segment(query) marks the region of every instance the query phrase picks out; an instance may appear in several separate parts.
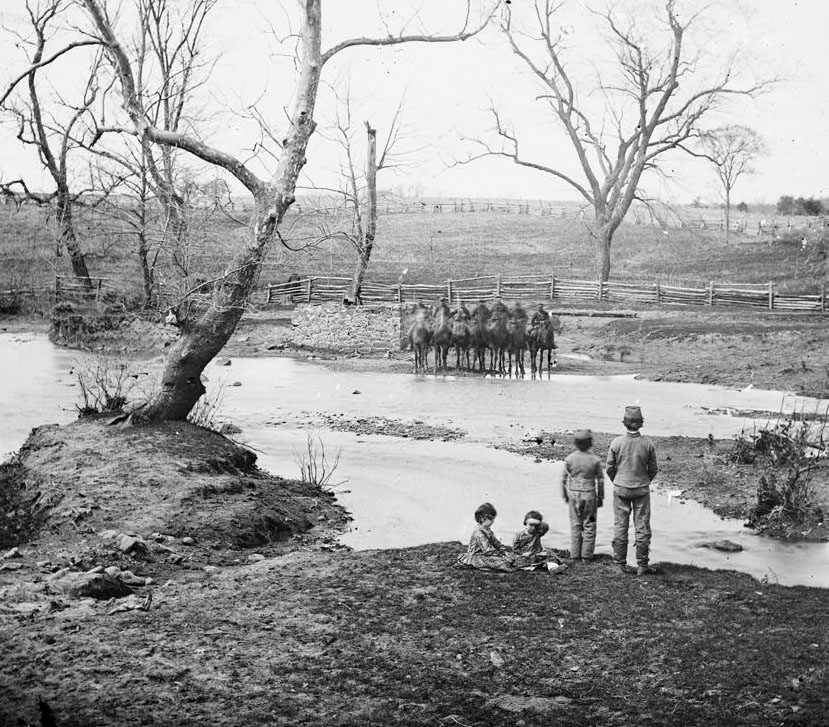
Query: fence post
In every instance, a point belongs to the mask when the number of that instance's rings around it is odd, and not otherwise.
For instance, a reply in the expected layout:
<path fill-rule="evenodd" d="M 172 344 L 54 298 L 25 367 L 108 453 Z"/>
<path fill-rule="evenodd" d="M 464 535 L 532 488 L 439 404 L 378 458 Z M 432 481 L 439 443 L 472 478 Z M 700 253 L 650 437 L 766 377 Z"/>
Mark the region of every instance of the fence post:
<path fill-rule="evenodd" d="M 501 287 L 502 281 L 501 276 L 499 273 L 497 277 L 496 288 L 496 297 L 500 298 L 501 296 Z"/>
<path fill-rule="evenodd" d="M 450 304 L 452 300 L 452 280 L 450 279 L 448 280 L 447 281 L 447 300 L 448 300 Z"/>
<path fill-rule="evenodd" d="M 98 280 L 96 292 L 96 298 L 95 296 L 96 303 L 101 301 L 100 300 L 102 284 L 102 279 L 99 278 Z"/>
<path fill-rule="evenodd" d="M 772 281 L 769 281 L 768 286 L 768 306 L 769 310 L 774 310 L 774 285 Z"/>
<path fill-rule="evenodd" d="M 599 280 L 597 282 L 597 291 L 598 295 L 597 296 L 600 303 L 603 299 L 603 281 Z"/>
<path fill-rule="evenodd" d="M 712 306 L 714 302 L 714 281 L 710 281 L 708 291 L 708 306 Z"/>
<path fill-rule="evenodd" d="M 397 287 L 397 300 L 398 304 L 402 305 L 402 283 L 399 283 Z"/>
<path fill-rule="evenodd" d="M 551 277 L 550 296 L 550 300 L 553 300 L 555 296 L 555 276 L 554 273 Z"/>
<path fill-rule="evenodd" d="M 307 277 L 307 291 L 306 293 L 307 303 L 311 304 L 312 292 L 312 281 L 311 277 Z"/>

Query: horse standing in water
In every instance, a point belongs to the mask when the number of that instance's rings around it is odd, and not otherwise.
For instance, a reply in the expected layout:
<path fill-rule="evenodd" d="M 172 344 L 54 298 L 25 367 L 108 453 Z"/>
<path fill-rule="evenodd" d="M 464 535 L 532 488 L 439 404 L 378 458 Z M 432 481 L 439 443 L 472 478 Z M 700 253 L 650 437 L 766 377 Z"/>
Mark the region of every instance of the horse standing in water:
<path fill-rule="evenodd" d="M 463 310 L 459 309 L 452 324 L 451 343 L 455 350 L 456 356 L 456 369 L 460 370 L 464 369 L 468 371 L 471 370 L 470 361 L 470 354 L 469 350 L 471 338 L 471 332 L 468 322 L 468 313 L 464 315 Z M 465 358 L 465 368 L 463 364 Z"/>
<path fill-rule="evenodd" d="M 428 352 L 430 347 L 432 336 L 432 331 L 431 324 L 428 313 L 425 309 L 418 309 L 415 313 L 415 319 L 409 331 L 409 340 L 410 348 L 414 351 L 415 367 L 415 373 L 428 372 Z"/>
<path fill-rule="evenodd" d="M 432 343 L 435 349 L 435 371 L 442 370 L 445 372 L 448 368 L 448 351 L 452 344 L 452 331 L 453 327 L 451 315 L 447 313 L 448 309 L 438 308 L 435 316 L 434 327 L 432 335 Z"/>
<path fill-rule="evenodd" d="M 523 377 L 525 373 L 524 357 L 528 346 L 528 342 L 525 319 L 512 317 L 510 320 L 510 344 L 508 348 L 508 373 L 512 376 L 512 365 L 513 353 L 515 357 L 515 375 Z"/>
<path fill-rule="evenodd" d="M 493 317 L 488 326 L 490 356 L 490 368 L 495 372 L 502 374 L 506 374 L 506 353 L 510 345 L 511 339 L 507 315 L 499 312 L 494 312 Z"/>
<path fill-rule="evenodd" d="M 554 362 L 553 353 L 556 348 L 555 341 L 555 334 L 553 321 L 548 320 L 542 320 L 533 327 L 528 336 L 531 364 L 531 372 L 534 377 L 536 373 L 542 374 L 543 368 L 544 350 L 546 350 L 547 354 L 547 371 L 549 376 Z M 538 366 L 536 366 L 536 353 L 539 353 Z"/>
<path fill-rule="evenodd" d="M 483 308 L 483 306 L 479 306 L 473 313 L 472 320 L 472 324 L 470 328 L 470 346 L 473 350 L 472 370 L 477 362 L 481 373 L 486 369 L 486 351 L 489 346 L 489 333 L 487 325 L 488 317 L 487 319 L 488 311 Z"/>

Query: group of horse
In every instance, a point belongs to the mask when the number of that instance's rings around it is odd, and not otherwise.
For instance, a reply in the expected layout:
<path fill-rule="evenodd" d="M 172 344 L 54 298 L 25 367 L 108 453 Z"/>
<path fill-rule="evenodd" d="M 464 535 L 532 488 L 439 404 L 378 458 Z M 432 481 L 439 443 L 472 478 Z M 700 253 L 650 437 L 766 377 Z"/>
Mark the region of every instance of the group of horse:
<path fill-rule="evenodd" d="M 551 318 L 541 305 L 531 320 L 518 302 L 510 309 L 499 300 L 490 310 L 483 301 L 471 312 L 461 303 L 452 311 L 444 299 L 437 307 L 431 308 L 420 303 L 414 306 L 408 332 L 409 347 L 414 353 L 415 373 L 429 372 L 428 354 L 431 349 L 435 351 L 434 373 L 447 371 L 450 350 L 455 350 L 455 368 L 459 370 L 487 372 L 502 375 L 525 376 L 525 356 L 528 351 L 532 375 L 542 373 L 545 351 L 547 360 L 547 373 L 554 367 L 556 317 Z"/>

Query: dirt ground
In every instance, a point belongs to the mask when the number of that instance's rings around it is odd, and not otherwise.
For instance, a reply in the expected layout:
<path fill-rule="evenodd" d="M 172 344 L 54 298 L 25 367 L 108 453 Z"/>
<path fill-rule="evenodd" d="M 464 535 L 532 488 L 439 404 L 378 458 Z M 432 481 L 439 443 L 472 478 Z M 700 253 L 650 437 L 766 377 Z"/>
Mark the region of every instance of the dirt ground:
<path fill-rule="evenodd" d="M 523 572 L 501 575 L 454 570 L 451 566 L 464 547 L 449 542 L 401 550 L 346 552 L 335 541 L 349 517 L 324 490 L 261 473 L 252 454 L 222 436 L 184 424 L 128 429 L 90 418 L 64 427 L 37 429 L 17 459 L 0 470 L 0 724 L 82 727 L 100 725 L 482 725 L 821 725 L 829 721 L 829 590 L 766 584 L 740 573 L 662 564 L 656 577 L 619 574 L 606 558 L 556 574 Z M 820 393 L 826 389 L 827 331 L 822 319 L 759 317 L 754 328 L 739 315 L 709 318 L 666 310 L 665 315 L 610 318 L 562 315 L 558 374 L 623 372 L 658 378 Z M 754 501 L 762 463 L 739 465 L 729 459 L 733 441 L 657 438 L 662 470 L 690 496 L 722 514 L 744 516 Z M 412 373 L 408 352 L 352 356 L 284 349 L 285 314 L 246 318 L 225 354 L 316 356 L 330 366 Z M 418 438 L 458 439 L 464 432 L 371 418 L 328 423 L 336 428 Z M 506 445 L 531 457 L 559 458 L 571 443 L 547 440 Z M 604 451 L 611 433 L 596 433 L 596 451 Z M 816 524 L 804 537 L 823 539 L 825 526 Z M 825 471 L 819 497 L 829 506 Z"/>

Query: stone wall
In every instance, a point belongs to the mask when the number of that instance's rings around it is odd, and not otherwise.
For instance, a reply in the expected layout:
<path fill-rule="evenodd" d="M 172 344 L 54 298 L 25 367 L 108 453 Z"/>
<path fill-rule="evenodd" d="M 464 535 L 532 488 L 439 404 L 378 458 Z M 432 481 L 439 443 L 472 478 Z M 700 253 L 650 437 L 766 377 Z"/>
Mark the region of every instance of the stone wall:
<path fill-rule="evenodd" d="M 96 305 L 84 305 L 62 302 L 54 306 L 51 316 L 49 339 L 57 345 L 84 349 L 101 353 L 160 353 L 178 338 L 178 330 L 159 321 L 141 317 L 125 312 L 121 306 L 105 306 L 99 309 Z"/>
<path fill-rule="evenodd" d="M 401 307 L 396 304 L 382 304 L 359 306 L 344 306 L 339 303 L 326 303 L 321 305 L 299 304 L 292 315 L 292 330 L 288 338 L 293 346 L 338 351 L 363 351 L 383 349 L 401 350 Z"/>

